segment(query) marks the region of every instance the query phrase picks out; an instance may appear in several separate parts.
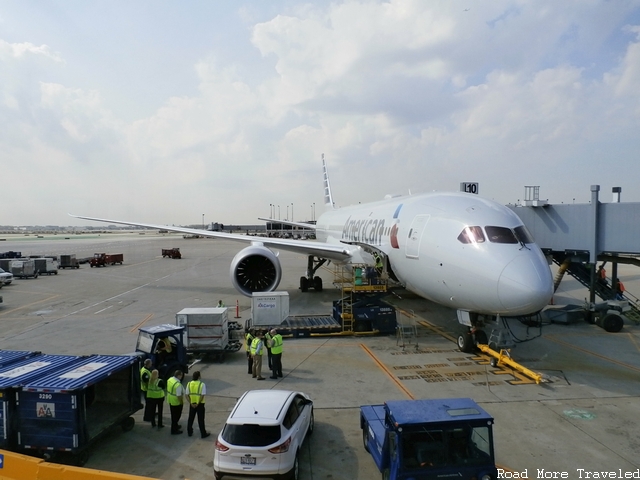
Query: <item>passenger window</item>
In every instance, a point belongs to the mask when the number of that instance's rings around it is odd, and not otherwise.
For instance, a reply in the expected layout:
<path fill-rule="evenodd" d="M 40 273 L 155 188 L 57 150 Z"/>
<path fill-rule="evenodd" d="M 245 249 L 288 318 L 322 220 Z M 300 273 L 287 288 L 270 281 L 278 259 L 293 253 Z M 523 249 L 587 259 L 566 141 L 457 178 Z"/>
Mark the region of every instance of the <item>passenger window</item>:
<path fill-rule="evenodd" d="M 481 243 L 485 242 L 485 238 L 481 227 L 477 226 L 472 226 L 470 227 L 465 227 L 465 228 L 458 237 L 459 241 L 464 244 Z"/>
<path fill-rule="evenodd" d="M 519 241 L 525 244 L 530 244 L 535 242 L 533 238 L 533 237 L 525 226 L 519 226 L 514 229 L 515 234 L 518 240 Z"/>
<path fill-rule="evenodd" d="M 511 244 L 515 244 L 519 243 L 515 236 L 513 232 L 510 228 L 493 226 L 486 226 L 485 229 L 488 238 L 491 243 Z"/>
<path fill-rule="evenodd" d="M 283 422 L 283 426 L 289 431 L 294 424 L 299 415 L 298 409 L 295 401 L 293 401 L 290 406 L 285 417 Z"/>

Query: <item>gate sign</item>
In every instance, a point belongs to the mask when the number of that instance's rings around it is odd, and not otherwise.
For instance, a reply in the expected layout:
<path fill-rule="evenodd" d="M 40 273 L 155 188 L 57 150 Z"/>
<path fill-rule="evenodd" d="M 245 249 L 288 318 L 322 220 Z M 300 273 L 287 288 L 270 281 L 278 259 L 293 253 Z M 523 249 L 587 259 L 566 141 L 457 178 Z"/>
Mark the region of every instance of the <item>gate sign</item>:
<path fill-rule="evenodd" d="M 479 192 L 479 184 L 476 182 L 461 182 L 460 185 L 460 191 L 467 193 L 478 194 Z"/>

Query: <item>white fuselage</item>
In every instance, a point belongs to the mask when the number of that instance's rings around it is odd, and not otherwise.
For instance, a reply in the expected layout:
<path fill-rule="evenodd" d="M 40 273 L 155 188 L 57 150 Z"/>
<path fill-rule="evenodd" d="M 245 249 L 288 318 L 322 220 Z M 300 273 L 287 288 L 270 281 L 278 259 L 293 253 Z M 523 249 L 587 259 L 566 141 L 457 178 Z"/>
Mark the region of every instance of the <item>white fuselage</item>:
<path fill-rule="evenodd" d="M 373 203 L 328 211 L 319 217 L 316 227 L 317 240 L 332 243 L 349 243 L 372 246 L 385 254 L 395 275 L 410 291 L 435 302 L 457 309 L 491 315 L 515 316 L 535 313 L 548 304 L 553 293 L 553 282 L 549 266 L 539 247 L 533 242 L 496 243 L 485 227 L 505 227 L 511 231 L 524 225 L 517 215 L 504 206 L 476 195 L 455 192 L 451 193 L 435 193 L 393 198 Z M 482 227 L 483 241 L 461 242 L 459 237 L 466 227 Z"/>

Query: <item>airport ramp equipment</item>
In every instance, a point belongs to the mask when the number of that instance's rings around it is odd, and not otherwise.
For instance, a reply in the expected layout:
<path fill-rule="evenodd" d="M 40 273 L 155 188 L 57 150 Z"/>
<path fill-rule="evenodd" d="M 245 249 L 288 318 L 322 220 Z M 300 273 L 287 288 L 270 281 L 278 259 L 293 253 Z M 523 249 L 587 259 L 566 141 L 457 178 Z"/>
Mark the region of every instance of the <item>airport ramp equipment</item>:
<path fill-rule="evenodd" d="M 0 368 L 5 367 L 13 363 L 33 357 L 41 354 L 40 352 L 34 351 L 22 351 L 4 350 L 0 350 Z"/>
<path fill-rule="evenodd" d="M 38 355 L 11 362 L 0 368 L 0 427 L 0 449 L 16 450 L 17 440 L 18 413 L 16 397 L 23 384 L 37 378 L 59 369 L 81 358 L 77 356 L 59 355 Z M 15 357 L 18 352 L 14 352 L 6 357 Z M 3 357 L 6 352 L 2 351 Z"/>
<path fill-rule="evenodd" d="M 119 426 L 125 431 L 131 430 L 135 423 L 132 414 L 141 409 L 139 368 L 141 356 L 136 355 L 92 355 L 81 359 L 46 375 L 26 383 L 18 394 L 18 448 L 46 454 L 69 452 L 74 455 L 77 464 L 83 465 L 88 458 L 88 447 L 115 426 Z"/>

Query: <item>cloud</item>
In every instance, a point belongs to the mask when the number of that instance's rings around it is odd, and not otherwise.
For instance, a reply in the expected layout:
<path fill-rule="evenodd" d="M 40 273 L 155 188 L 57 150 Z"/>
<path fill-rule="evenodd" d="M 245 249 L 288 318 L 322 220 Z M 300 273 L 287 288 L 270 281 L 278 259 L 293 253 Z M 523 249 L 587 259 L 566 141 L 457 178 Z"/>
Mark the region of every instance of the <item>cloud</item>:
<path fill-rule="evenodd" d="M 250 26 L 246 36 L 251 52 L 240 52 L 232 63 L 220 60 L 234 57 L 213 44 L 192 59 L 194 89 L 167 97 L 152 114 L 127 122 L 115 116 L 101 87 L 74 76 L 74 83 L 53 80 L 52 72 L 60 72 L 62 54 L 52 54 L 50 47 L 0 42 L 0 63 L 13 74 L 0 74 L 0 118 L 8 128 L 0 134 L 0 146 L 34 168 L 46 154 L 60 170 L 69 165 L 84 186 L 106 164 L 125 174 L 109 191 L 85 189 L 88 196 L 106 199 L 116 192 L 118 202 L 94 200 L 99 209 L 80 213 L 174 223 L 194 205 L 212 210 L 221 222 L 254 222 L 261 205 L 320 202 L 321 194 L 319 156 L 324 152 L 329 163 L 336 200 L 340 205 L 378 199 L 387 193 L 457 188 L 460 181 L 481 181 L 481 192 L 506 203 L 520 197 L 524 184 L 543 184 L 559 198 L 567 190 L 563 178 L 578 178 L 584 186 L 602 181 L 619 182 L 612 172 L 631 164 L 638 146 L 640 67 L 640 30 L 632 20 L 637 10 L 633 2 L 526 2 L 502 0 L 465 9 L 455 2 L 424 2 L 416 0 L 346 1 L 340 3 L 293 5 Z M 246 23 L 265 16 L 264 12 L 240 8 L 239 14 Z M 603 173 L 603 161 L 611 155 L 613 168 Z M 26 58 L 41 59 L 36 69 L 27 66 Z M 125 71 L 119 76 L 144 75 L 144 71 Z M 146 81 L 153 90 L 153 77 Z"/>

